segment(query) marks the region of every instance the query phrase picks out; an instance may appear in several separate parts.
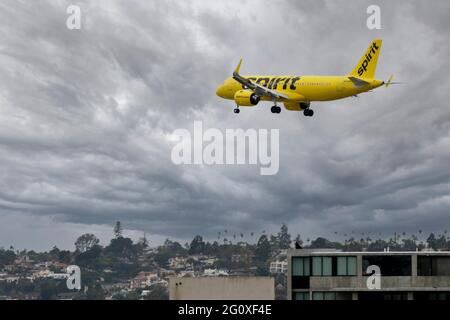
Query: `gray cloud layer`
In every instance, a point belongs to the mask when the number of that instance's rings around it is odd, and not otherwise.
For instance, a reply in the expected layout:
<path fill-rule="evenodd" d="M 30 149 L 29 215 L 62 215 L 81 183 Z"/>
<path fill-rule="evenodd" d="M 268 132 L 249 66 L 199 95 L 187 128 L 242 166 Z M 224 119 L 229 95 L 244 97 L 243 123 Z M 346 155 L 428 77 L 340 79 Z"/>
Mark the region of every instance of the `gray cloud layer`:
<path fill-rule="evenodd" d="M 106 236 L 106 226 L 119 219 L 130 229 L 147 231 L 159 239 L 166 236 L 185 239 L 199 233 L 211 238 L 224 229 L 237 233 L 275 229 L 284 221 L 295 232 L 313 236 L 353 230 L 378 232 L 439 230 L 450 227 L 449 207 L 450 201 L 450 144 L 449 71 L 448 1 L 378 1 L 382 11 L 382 30 L 370 31 L 365 26 L 369 1 L 138 1 L 76 1 L 82 8 L 83 30 L 69 30 L 65 27 L 66 9 L 72 1 L 3 1 L 0 5 L 1 34 L 0 61 L 0 245 L 18 244 L 26 247 L 71 246 L 78 231 L 94 230 Z M 362 95 L 358 98 L 315 104 L 316 116 L 311 119 L 287 110 L 276 116 L 270 113 L 268 104 L 245 110 L 237 117 L 232 113 L 233 103 L 219 100 L 215 95 L 215 87 L 228 76 L 240 57 L 244 57 L 243 72 L 251 74 L 345 74 L 351 70 L 370 41 L 381 36 L 384 41 L 376 75 L 383 80 L 392 73 L 404 84 Z M 192 128 L 194 120 L 204 120 L 204 127 L 231 128 L 280 128 L 280 172 L 277 176 L 262 177 L 254 166 L 208 167 L 174 166 L 170 160 L 170 133 L 177 128 Z"/>

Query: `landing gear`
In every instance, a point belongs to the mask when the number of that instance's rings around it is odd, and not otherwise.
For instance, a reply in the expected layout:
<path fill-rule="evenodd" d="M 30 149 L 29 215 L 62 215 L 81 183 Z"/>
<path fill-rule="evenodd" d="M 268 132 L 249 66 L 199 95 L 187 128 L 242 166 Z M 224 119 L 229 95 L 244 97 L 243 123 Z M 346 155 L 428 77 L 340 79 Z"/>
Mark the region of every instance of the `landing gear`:
<path fill-rule="evenodd" d="M 308 108 L 303 111 L 305 112 L 303 112 L 305 117 L 312 117 L 314 115 L 314 111 L 311 109 Z"/>
<path fill-rule="evenodd" d="M 276 105 L 275 105 L 271 107 L 271 112 L 274 113 L 279 114 L 281 112 L 281 108 Z"/>
<path fill-rule="evenodd" d="M 274 106 L 271 107 L 271 112 L 277 114 L 279 114 L 281 112 L 281 108 L 277 106 L 277 102 L 276 100 L 272 101 L 274 102 Z"/>
<path fill-rule="evenodd" d="M 240 112 L 240 110 L 237 106 L 234 110 L 235 115 L 236 114 L 239 114 Z"/>
<path fill-rule="evenodd" d="M 300 107 L 304 110 L 303 112 L 305 117 L 312 117 L 314 115 L 314 111 L 311 109 L 310 108 L 310 102 L 300 102 Z"/>

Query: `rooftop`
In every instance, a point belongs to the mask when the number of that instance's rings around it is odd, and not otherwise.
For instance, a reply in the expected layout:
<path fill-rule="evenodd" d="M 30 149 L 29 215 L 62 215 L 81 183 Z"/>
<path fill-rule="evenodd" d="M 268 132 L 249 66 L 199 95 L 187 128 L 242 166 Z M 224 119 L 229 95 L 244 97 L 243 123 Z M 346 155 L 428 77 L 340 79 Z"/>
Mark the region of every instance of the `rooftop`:
<path fill-rule="evenodd" d="M 291 256 L 314 255 L 329 255 L 336 256 L 359 255 L 422 255 L 427 256 L 431 255 L 446 256 L 450 256 L 450 251 L 388 251 L 390 250 L 382 251 L 343 251 L 335 249 L 292 249 L 287 252 Z"/>

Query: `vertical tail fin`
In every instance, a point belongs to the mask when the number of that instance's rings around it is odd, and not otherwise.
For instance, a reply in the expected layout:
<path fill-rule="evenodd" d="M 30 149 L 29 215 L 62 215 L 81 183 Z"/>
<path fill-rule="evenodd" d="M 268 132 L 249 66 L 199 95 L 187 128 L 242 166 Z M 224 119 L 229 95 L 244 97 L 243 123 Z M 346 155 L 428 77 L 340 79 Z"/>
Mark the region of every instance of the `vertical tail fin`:
<path fill-rule="evenodd" d="M 352 76 L 360 77 L 364 78 L 373 79 L 375 74 L 376 67 L 379 55 L 381 49 L 382 41 L 381 39 L 376 39 L 372 41 L 372 42 L 353 70 L 349 75 Z"/>
<path fill-rule="evenodd" d="M 241 58 L 238 65 L 237 65 L 236 69 L 235 69 L 233 74 L 239 74 L 243 59 Z"/>

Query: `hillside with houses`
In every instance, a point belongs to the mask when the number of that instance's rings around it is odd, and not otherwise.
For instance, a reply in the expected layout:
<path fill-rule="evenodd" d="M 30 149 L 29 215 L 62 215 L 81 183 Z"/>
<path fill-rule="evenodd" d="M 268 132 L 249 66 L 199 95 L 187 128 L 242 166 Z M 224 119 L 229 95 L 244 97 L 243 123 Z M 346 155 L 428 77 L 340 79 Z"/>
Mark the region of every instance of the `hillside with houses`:
<path fill-rule="evenodd" d="M 395 233 L 390 239 L 371 239 L 376 235 L 360 234 L 354 231 L 341 235 L 346 240 L 334 242 L 322 237 L 303 240 L 299 234 L 293 240 L 286 225 L 282 225 L 280 231 L 275 235 L 263 233 L 250 235 L 255 238 L 254 244 L 244 240 L 244 234 L 235 235 L 225 230 L 219 234 L 214 241 L 205 241 L 201 235 L 195 236 L 190 243 L 181 244 L 167 239 L 162 246 L 152 247 L 145 236 L 137 242 L 123 236 L 121 223 L 117 222 L 113 229 L 114 235 L 108 246 L 101 246 L 98 238 L 92 234 L 81 235 L 75 243 L 75 251 L 61 250 L 56 247 L 47 252 L 37 252 L 30 250 L 15 250 L 12 246 L 8 249 L 0 248 L 0 299 L 134 299 L 168 299 L 168 277 L 218 277 L 241 276 L 275 276 L 276 299 L 286 299 L 287 252 L 288 248 L 332 248 L 347 251 L 382 251 L 388 248 L 395 251 L 436 250 L 450 250 L 450 239 L 445 231 L 437 236 L 433 234 L 426 236 L 419 230 L 418 234 Z M 69 265 L 78 265 L 81 270 L 81 290 L 68 290 L 66 283 L 68 276 L 66 270 Z"/>

